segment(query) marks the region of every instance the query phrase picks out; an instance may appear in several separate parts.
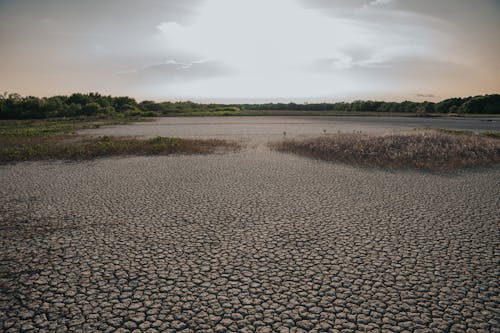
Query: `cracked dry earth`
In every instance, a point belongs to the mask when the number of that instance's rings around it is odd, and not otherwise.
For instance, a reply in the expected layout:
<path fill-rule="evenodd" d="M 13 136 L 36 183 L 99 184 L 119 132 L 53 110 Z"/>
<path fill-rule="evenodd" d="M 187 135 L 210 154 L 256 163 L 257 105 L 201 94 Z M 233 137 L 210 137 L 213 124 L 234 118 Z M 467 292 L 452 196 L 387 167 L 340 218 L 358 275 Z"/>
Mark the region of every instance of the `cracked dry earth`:
<path fill-rule="evenodd" d="M 80 163 L 50 162 L 24 163 L 0 167 L 1 198 L 0 229 L 1 262 L 0 271 L 0 330 L 6 332 L 233 332 L 499 332 L 499 204 L 500 167 L 495 167 L 447 174 L 361 169 L 272 152 L 260 146 L 235 153 L 220 155 L 112 158 Z"/>

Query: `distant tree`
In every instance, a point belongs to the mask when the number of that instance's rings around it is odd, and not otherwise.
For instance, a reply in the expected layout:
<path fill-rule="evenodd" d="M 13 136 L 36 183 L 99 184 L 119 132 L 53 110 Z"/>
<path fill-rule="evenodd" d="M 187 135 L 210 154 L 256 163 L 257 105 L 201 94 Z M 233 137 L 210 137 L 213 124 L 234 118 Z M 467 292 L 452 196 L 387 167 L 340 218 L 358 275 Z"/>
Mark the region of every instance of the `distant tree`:
<path fill-rule="evenodd" d="M 147 111 L 153 111 L 157 112 L 162 111 L 162 105 L 158 103 L 156 103 L 152 101 L 147 101 L 147 100 L 140 103 L 139 103 L 138 107 L 140 110 Z"/>
<path fill-rule="evenodd" d="M 92 102 L 85 104 L 81 109 L 81 114 L 84 115 L 88 116 L 95 115 L 99 114 L 101 112 L 102 108 L 98 103 L 94 102 Z"/>
<path fill-rule="evenodd" d="M 126 105 L 129 106 L 135 107 L 137 104 L 135 100 L 135 99 L 128 97 L 114 97 L 113 100 L 112 106 L 117 110 L 121 111 Z"/>

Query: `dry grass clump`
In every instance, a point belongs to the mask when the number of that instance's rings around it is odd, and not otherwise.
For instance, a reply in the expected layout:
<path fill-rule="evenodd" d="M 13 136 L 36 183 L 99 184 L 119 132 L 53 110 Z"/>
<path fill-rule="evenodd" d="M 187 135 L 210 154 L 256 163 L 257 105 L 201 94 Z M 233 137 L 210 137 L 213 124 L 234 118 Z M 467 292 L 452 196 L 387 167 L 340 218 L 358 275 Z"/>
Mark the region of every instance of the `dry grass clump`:
<path fill-rule="evenodd" d="M 206 154 L 213 153 L 217 151 L 233 151 L 239 149 L 239 143 L 232 141 L 213 139 L 202 140 L 158 137 L 146 140 L 131 138 L 124 139 L 104 136 L 106 137 L 80 139 L 82 138 L 67 138 L 56 140 L 29 141 L 25 139 L 17 144 L 10 141 L 10 144 L 0 147 L 0 163 L 36 160 L 49 160 L 53 159 L 74 160 L 91 159 L 100 157 L 134 155 L 157 155 L 180 154 Z"/>
<path fill-rule="evenodd" d="M 477 135 L 453 134 L 430 130 L 419 130 L 410 132 L 382 135 L 350 134 L 336 134 L 301 140 L 297 139 L 286 140 L 270 144 L 272 148 L 278 151 L 292 153 L 319 159 L 363 166 L 391 168 L 410 168 L 428 170 L 448 170 L 471 167 L 489 165 L 500 163 L 500 140 L 488 138 Z"/>
<path fill-rule="evenodd" d="M 122 124 L 133 121 L 138 119 L 110 119 L 98 121 L 91 119 L 45 120 L 25 121 L 0 121 L 0 163 L 34 160 L 64 159 L 71 160 L 89 159 L 101 157 L 127 155 L 156 155 L 179 154 L 206 154 L 218 151 L 233 151 L 239 149 L 239 143 L 232 141 L 213 139 L 204 140 L 157 137 L 150 139 L 122 138 L 105 136 L 96 138 L 91 138 L 77 135 L 76 131 L 87 128 L 93 128 L 97 126 L 115 124 Z"/>

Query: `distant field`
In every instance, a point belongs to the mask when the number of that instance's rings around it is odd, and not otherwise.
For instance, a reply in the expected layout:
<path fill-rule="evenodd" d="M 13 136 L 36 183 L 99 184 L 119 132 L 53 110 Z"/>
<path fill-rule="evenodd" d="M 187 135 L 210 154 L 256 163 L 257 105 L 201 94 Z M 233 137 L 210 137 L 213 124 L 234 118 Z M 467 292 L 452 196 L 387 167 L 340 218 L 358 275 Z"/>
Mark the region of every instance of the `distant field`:
<path fill-rule="evenodd" d="M 179 113 L 163 115 L 167 117 L 179 117 L 202 116 L 388 116 L 411 117 L 417 116 L 417 113 L 398 113 L 366 112 L 338 111 L 307 111 L 285 110 L 258 110 L 254 111 L 244 110 L 238 111 L 187 111 Z"/>
<path fill-rule="evenodd" d="M 405 131 L 417 128 L 443 128 L 479 132 L 500 130 L 500 122 L 494 118 L 452 118 L 394 117 L 366 116 L 362 117 L 350 116 L 335 117 L 327 116 L 262 116 L 242 117 L 167 117 L 155 118 L 152 122 L 131 123 L 120 126 L 102 126 L 98 128 L 83 130 L 81 134 L 97 136 L 133 136 L 150 138 L 155 136 L 201 138 L 211 138 L 243 140 L 253 143 L 266 143 L 284 137 L 288 138 L 314 136 L 341 132 L 345 133 L 360 132 L 374 134 L 381 134 L 396 131 Z"/>
<path fill-rule="evenodd" d="M 179 113 L 163 115 L 166 117 L 183 117 L 206 116 L 349 116 L 372 117 L 440 117 L 461 118 L 465 116 L 445 113 L 434 113 L 430 115 L 424 115 L 414 112 L 373 112 L 351 111 L 307 111 L 285 110 L 262 110 L 254 111 L 242 110 L 240 111 L 186 111 Z M 476 118 L 500 118 L 500 114 L 467 114 L 467 117 Z"/>

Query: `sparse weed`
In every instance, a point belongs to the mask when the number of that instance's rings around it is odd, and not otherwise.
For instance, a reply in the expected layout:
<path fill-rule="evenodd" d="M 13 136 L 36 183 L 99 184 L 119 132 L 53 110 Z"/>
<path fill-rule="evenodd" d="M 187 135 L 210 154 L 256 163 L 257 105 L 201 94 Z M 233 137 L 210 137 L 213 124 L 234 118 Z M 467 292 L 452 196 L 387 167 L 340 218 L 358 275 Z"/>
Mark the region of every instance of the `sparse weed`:
<path fill-rule="evenodd" d="M 179 138 L 173 137 L 171 138 L 170 139 L 170 145 L 173 147 L 177 147 L 179 144 Z"/>

